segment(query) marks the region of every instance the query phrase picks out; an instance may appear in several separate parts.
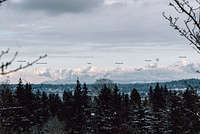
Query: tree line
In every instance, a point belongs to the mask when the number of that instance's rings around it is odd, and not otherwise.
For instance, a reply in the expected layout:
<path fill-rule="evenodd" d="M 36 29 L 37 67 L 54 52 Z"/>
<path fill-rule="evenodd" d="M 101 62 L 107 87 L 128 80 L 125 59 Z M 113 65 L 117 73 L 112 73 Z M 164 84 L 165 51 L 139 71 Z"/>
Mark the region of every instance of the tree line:
<path fill-rule="evenodd" d="M 89 91 L 86 84 L 81 85 L 79 79 L 73 92 L 66 92 L 65 90 L 61 98 L 58 94 L 49 94 L 40 91 L 34 92 L 30 82 L 24 85 L 20 79 L 16 89 L 14 90 L 10 88 L 7 84 L 2 85 L 0 95 L 0 134 L 77 134 L 188 134 L 198 134 L 200 131 L 200 116 L 199 112 L 200 104 L 199 97 L 196 90 L 190 86 L 184 91 L 176 91 L 168 90 L 166 86 L 164 88 L 158 84 L 154 87 L 150 87 L 148 95 L 145 97 L 141 96 L 136 89 L 133 89 L 130 94 L 121 93 L 116 84 L 112 89 L 104 85 L 97 96 L 93 97 L 88 96 Z"/>

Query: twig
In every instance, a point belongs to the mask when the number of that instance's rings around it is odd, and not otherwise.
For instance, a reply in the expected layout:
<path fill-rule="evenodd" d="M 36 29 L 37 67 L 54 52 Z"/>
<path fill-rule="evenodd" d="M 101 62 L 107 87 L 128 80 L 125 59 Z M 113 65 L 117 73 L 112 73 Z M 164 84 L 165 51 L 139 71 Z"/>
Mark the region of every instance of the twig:
<path fill-rule="evenodd" d="M 8 66 L 12 65 L 12 64 L 15 60 L 18 54 L 18 52 L 16 52 L 11 60 L 5 63 L 2 62 L 1 66 L 0 67 L 0 71 L 1 69 L 0 75 L 5 75 L 15 72 L 28 68 L 30 66 L 31 66 L 36 63 L 42 59 L 47 57 L 47 55 L 41 56 L 35 60 L 31 62 L 27 62 L 27 64 L 25 65 L 21 65 L 18 67 L 12 70 L 6 71 L 4 70 L 7 70 Z M 0 60 L 3 55 L 4 57 L 4 55 L 9 53 L 9 49 L 6 51 L 2 51 L 0 55 Z"/>
<path fill-rule="evenodd" d="M 183 20 L 183 23 L 185 27 L 180 27 L 183 26 L 177 23 L 179 21 L 179 17 L 173 17 L 170 15 L 168 16 L 167 17 L 163 11 L 163 17 L 167 20 L 169 21 L 171 27 L 172 27 L 179 32 L 181 36 L 185 37 L 190 43 L 191 46 L 191 44 L 197 49 L 195 49 L 198 53 L 200 50 L 200 0 L 195 0 L 197 6 L 195 7 L 192 6 L 188 0 L 173 0 L 174 2 L 169 4 L 169 6 L 173 7 L 177 13 L 178 13 L 181 15 L 183 14 L 187 16 L 187 18 Z"/>

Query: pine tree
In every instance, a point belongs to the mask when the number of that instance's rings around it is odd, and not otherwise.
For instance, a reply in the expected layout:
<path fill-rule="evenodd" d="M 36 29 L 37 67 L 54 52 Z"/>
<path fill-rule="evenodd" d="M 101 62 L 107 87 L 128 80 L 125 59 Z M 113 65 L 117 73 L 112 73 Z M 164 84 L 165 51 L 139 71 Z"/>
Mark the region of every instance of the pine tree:
<path fill-rule="evenodd" d="M 128 111 L 130 106 L 130 102 L 128 94 L 124 94 L 123 92 L 122 97 L 122 104 L 121 117 L 122 122 L 127 122 L 128 118 Z"/>
<path fill-rule="evenodd" d="M 118 113 L 119 114 L 121 110 L 121 104 L 122 106 L 121 102 L 122 104 L 121 100 L 122 102 L 121 94 L 120 93 L 117 85 L 115 85 L 113 91 L 113 105 L 114 111 Z"/>
<path fill-rule="evenodd" d="M 15 92 L 18 104 L 19 105 L 24 105 L 24 96 L 25 98 L 23 83 L 22 85 L 22 80 L 20 77 L 19 82 L 16 89 L 16 94 Z"/>
<path fill-rule="evenodd" d="M 71 132 L 73 127 L 74 127 L 74 121 L 73 123 L 74 115 L 73 106 L 74 102 L 72 92 L 68 92 L 64 91 L 63 96 L 63 100 L 62 111 L 60 112 L 58 117 L 59 119 L 60 120 L 65 122 L 65 127 L 66 131 Z"/>
<path fill-rule="evenodd" d="M 164 108 L 165 107 L 165 103 L 163 93 L 163 88 L 160 87 L 158 83 L 157 84 L 154 90 L 153 95 L 153 101 L 152 99 L 153 105 L 153 109 L 154 111 L 158 111 L 160 108 Z"/>
<path fill-rule="evenodd" d="M 25 86 L 24 93 L 24 98 L 23 96 L 24 101 L 23 99 L 25 107 L 27 107 L 27 108 L 30 112 L 34 110 L 35 107 L 34 106 L 35 96 L 32 91 L 32 87 L 30 83 L 29 85 L 28 82 Z"/>
<path fill-rule="evenodd" d="M 170 102 L 169 117 L 169 132 L 170 130 L 172 134 L 175 133 L 179 134 L 184 133 L 185 133 L 184 126 L 184 112 L 183 112 L 184 110 L 182 100 L 180 96 L 175 93 L 171 93 L 170 96 Z"/>
<path fill-rule="evenodd" d="M 30 132 L 30 128 L 35 125 L 36 125 L 36 119 L 37 119 L 34 112 L 35 112 L 35 105 L 34 100 L 35 102 L 35 97 L 33 93 L 32 94 L 32 89 L 31 85 L 27 83 L 25 87 L 24 86 L 22 83 L 22 80 L 20 79 L 16 89 L 15 95 L 16 94 L 17 105 L 13 109 L 15 112 L 15 117 L 13 117 L 13 123 L 16 123 L 12 126 L 17 130 L 15 131 L 24 132 Z"/>
<path fill-rule="evenodd" d="M 53 117 L 57 115 L 59 110 L 61 109 L 61 100 L 58 94 L 49 94 L 49 98 L 48 96 L 49 100 L 49 104 L 50 112 Z"/>
<path fill-rule="evenodd" d="M 121 114 L 122 108 L 122 100 L 121 95 L 119 91 L 118 86 L 115 84 L 112 95 L 112 108 L 114 113 L 112 123 L 112 132 L 118 134 L 116 133 L 120 133 L 120 126 L 122 119 L 121 121 L 121 116 L 122 112 Z"/>
<path fill-rule="evenodd" d="M 131 93 L 131 100 L 130 100 L 132 105 L 135 105 L 139 107 L 141 104 L 141 99 L 140 95 L 136 89 L 134 88 Z"/>
<path fill-rule="evenodd" d="M 49 105 L 48 100 L 49 102 L 47 94 L 43 91 L 42 93 L 41 100 L 41 113 L 42 121 L 42 125 L 47 121 L 50 115 L 50 114 L 49 111 L 50 113 L 49 109 Z"/>
<path fill-rule="evenodd" d="M 128 114 L 129 112 L 129 122 L 128 120 L 129 125 L 133 130 L 134 128 L 134 132 L 136 133 L 140 133 L 141 127 L 142 127 L 141 125 L 141 121 L 143 110 L 142 112 L 141 105 L 141 99 L 140 95 L 135 88 L 134 88 L 131 93 L 131 94 L 130 98 L 131 97 L 129 110 Z"/>
<path fill-rule="evenodd" d="M 76 89 L 75 87 L 74 95 L 73 110 L 73 125 L 74 125 L 73 129 L 74 133 L 82 133 L 85 119 L 84 116 L 84 107 L 82 99 L 83 101 L 83 94 L 80 82 L 81 81 L 77 80 Z"/>
<path fill-rule="evenodd" d="M 76 113 L 80 113 L 81 111 L 82 100 L 82 96 L 81 85 L 79 80 L 77 80 L 76 89 L 75 87 L 74 96 L 74 112 Z"/>
<path fill-rule="evenodd" d="M 9 85 L 5 84 L 1 85 L 2 87 L 0 95 L 2 107 L 5 107 L 3 108 L 8 107 L 12 107 L 14 104 L 14 99 L 13 94 Z"/>
<path fill-rule="evenodd" d="M 83 105 L 86 109 L 88 106 L 90 101 L 90 97 L 88 95 L 88 89 L 86 83 L 83 84 L 82 98 Z"/>
<path fill-rule="evenodd" d="M 102 88 L 98 97 L 98 111 L 97 116 L 98 120 L 97 118 L 98 126 L 98 132 L 101 133 L 111 134 L 112 132 L 112 125 L 113 117 L 114 113 L 112 107 L 112 94 L 111 89 L 107 88 L 106 84 L 105 86 L 104 84 L 104 88 Z"/>
<path fill-rule="evenodd" d="M 89 96 L 88 95 L 88 89 L 86 83 L 84 83 L 83 86 L 82 96 L 83 108 L 83 129 L 82 133 L 91 133 L 93 130 L 94 132 L 94 130 L 92 126 L 95 126 L 91 123 L 95 123 L 93 122 L 94 114 L 95 114 L 93 110 L 94 109 L 91 103 L 91 100 Z"/>
<path fill-rule="evenodd" d="M 152 99 L 153 121 L 152 119 L 153 132 L 156 133 L 160 134 L 166 130 L 167 129 L 166 124 L 168 124 L 167 120 L 168 116 L 167 108 L 165 99 L 166 97 L 164 93 L 166 93 L 163 91 L 165 91 L 162 86 L 160 87 L 158 83 L 157 83 L 153 93 Z"/>
<path fill-rule="evenodd" d="M 199 133 L 200 131 L 200 117 L 198 115 L 200 103 L 199 102 L 198 96 L 196 90 L 195 90 L 191 87 L 192 88 L 188 88 L 183 94 L 183 103 L 185 116 L 184 120 L 185 124 L 184 128 L 185 130 L 186 131 L 190 133 Z"/>

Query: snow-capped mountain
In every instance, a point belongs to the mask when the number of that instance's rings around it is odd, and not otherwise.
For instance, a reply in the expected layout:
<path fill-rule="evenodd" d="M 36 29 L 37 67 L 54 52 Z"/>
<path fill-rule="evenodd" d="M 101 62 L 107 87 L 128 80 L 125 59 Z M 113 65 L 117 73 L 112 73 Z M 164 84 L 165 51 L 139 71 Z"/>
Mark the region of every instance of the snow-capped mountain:
<path fill-rule="evenodd" d="M 101 67 L 92 66 L 82 67 L 73 69 L 69 68 L 63 69 L 55 69 L 39 68 L 35 68 L 31 71 L 23 71 L 12 74 L 8 78 L 11 82 L 16 83 L 20 77 L 26 82 L 36 83 L 53 84 L 64 84 L 75 83 L 78 77 L 81 82 L 92 83 L 94 83 L 96 79 L 99 79 L 104 78 L 113 80 L 114 82 L 121 83 L 137 83 L 158 82 L 162 82 L 174 80 L 187 79 L 196 78 L 200 78 L 200 74 L 198 73 L 200 69 L 200 63 L 191 63 L 183 61 L 184 62 L 178 62 L 172 65 L 168 66 L 161 66 L 156 63 L 152 64 L 150 64 L 147 66 L 139 68 L 136 68 L 132 66 L 109 67 L 99 68 Z M 6 78 L 3 79 L 7 79 L 7 76 Z"/>

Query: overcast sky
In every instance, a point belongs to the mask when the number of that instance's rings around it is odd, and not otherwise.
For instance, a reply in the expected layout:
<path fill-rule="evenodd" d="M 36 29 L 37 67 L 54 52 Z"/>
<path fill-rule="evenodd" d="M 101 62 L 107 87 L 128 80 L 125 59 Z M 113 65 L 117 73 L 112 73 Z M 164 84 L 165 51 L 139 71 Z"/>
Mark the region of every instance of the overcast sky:
<path fill-rule="evenodd" d="M 58 69 L 75 69 L 90 66 L 86 63 L 91 62 L 93 66 L 105 69 L 110 67 L 115 68 L 125 68 L 129 67 L 136 68 L 142 68 L 156 63 L 160 66 L 169 66 L 183 60 L 177 57 L 184 55 L 187 56 L 187 62 L 198 62 L 200 57 L 188 44 L 188 42 L 173 30 L 169 26 L 162 16 L 162 12 L 173 13 L 171 9 L 168 6 L 169 0 L 83 0 L 10 0 L 3 4 L 0 9 L 0 48 L 3 49 L 10 48 L 12 52 L 19 51 L 20 54 L 17 60 L 32 60 L 43 54 L 48 54 L 48 57 L 40 62 L 47 62 L 47 65 L 36 65 L 27 71 L 43 68 L 55 70 Z M 123 62 L 123 65 L 116 65 L 115 62 Z M 146 59 L 153 61 L 150 62 L 145 62 Z M 159 62 L 155 60 L 159 57 Z M 19 65 L 17 62 L 15 65 Z"/>

